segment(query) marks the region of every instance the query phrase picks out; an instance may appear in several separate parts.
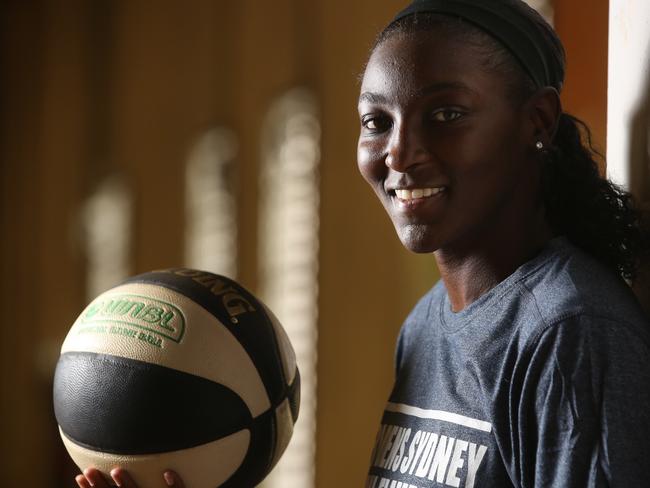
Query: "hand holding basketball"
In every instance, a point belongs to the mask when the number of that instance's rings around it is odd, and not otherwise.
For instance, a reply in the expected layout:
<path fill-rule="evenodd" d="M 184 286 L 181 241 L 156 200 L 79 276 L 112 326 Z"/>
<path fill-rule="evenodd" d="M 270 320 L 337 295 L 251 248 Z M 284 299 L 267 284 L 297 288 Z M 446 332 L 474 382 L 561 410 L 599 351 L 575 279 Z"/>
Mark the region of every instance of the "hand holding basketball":
<path fill-rule="evenodd" d="M 110 488 L 103 475 L 97 470 L 93 468 L 87 468 L 84 473 L 77 476 L 75 480 L 80 488 Z M 125 470 L 117 468 L 110 472 L 111 477 L 116 484 L 122 488 L 141 488 L 136 484 Z M 174 488 L 185 488 L 183 481 L 178 475 L 170 471 L 166 471 L 162 476 L 166 484 Z"/>

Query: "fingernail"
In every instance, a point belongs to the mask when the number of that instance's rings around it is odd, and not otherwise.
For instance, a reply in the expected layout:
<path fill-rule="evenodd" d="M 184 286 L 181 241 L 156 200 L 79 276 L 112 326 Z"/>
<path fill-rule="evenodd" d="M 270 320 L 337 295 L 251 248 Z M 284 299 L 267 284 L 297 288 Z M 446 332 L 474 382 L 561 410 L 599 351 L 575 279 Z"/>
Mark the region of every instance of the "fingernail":
<path fill-rule="evenodd" d="M 122 481 L 120 477 L 119 476 L 119 472 L 117 469 L 113 469 L 110 474 L 113 480 L 118 487 L 121 487 L 122 485 Z"/>
<path fill-rule="evenodd" d="M 164 474 L 164 478 L 167 485 L 171 487 L 172 486 L 174 486 L 174 481 L 175 483 L 174 476 L 169 472 L 165 472 Z"/>
<path fill-rule="evenodd" d="M 85 471 L 84 469 L 84 475 L 86 478 L 91 487 L 94 487 L 94 484 L 92 480 L 92 474 L 90 477 L 89 474 L 91 471 L 88 467 Z"/>

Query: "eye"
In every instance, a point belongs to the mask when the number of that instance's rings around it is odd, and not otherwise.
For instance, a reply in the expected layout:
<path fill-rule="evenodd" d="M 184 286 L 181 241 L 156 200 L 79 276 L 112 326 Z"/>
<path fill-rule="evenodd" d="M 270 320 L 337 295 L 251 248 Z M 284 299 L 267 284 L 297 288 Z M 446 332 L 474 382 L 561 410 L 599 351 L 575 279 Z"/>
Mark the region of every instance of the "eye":
<path fill-rule="evenodd" d="M 457 110 L 449 108 L 443 108 L 433 112 L 431 117 L 434 121 L 439 122 L 451 122 L 456 120 L 460 118 L 465 114 Z"/>
<path fill-rule="evenodd" d="M 361 124 L 363 128 L 372 133 L 376 133 L 384 131 L 390 128 L 391 123 L 389 118 L 385 116 L 377 115 L 368 115 L 361 118 Z"/>

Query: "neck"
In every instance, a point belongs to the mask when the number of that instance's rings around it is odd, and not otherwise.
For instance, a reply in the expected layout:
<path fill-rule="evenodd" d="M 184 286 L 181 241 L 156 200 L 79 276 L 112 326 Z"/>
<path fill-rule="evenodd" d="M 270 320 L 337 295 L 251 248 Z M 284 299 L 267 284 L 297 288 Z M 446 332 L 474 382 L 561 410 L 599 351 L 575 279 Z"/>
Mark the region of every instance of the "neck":
<path fill-rule="evenodd" d="M 505 235 L 499 232 L 483 232 L 479 238 L 472 239 L 474 245 L 458 243 L 441 248 L 434 253 L 441 276 L 447 290 L 453 312 L 461 311 L 513 273 L 518 267 L 536 256 L 553 236 L 542 215 L 537 219 L 532 219 L 528 225 L 511 227 L 518 230 Z"/>

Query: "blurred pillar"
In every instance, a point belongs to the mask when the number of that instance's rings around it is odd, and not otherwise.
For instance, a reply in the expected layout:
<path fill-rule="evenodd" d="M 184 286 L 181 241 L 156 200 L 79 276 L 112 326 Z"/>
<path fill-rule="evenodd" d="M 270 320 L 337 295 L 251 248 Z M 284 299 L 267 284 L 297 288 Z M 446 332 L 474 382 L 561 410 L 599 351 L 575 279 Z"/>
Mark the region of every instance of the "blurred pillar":
<path fill-rule="evenodd" d="M 613 180 L 629 189 L 646 210 L 646 225 L 650 226 L 650 139 L 649 135 L 650 125 L 650 4 L 645 0 L 612 0 L 610 7 L 610 15 L 608 137 L 608 173 Z M 650 262 L 646 256 L 634 285 L 634 289 L 642 304 L 650 316 Z"/>
<path fill-rule="evenodd" d="M 650 3 L 646 0 L 613 0 L 610 7 L 609 60 L 608 168 L 609 175 L 614 181 L 627 187 L 639 200 L 650 201 L 649 186 L 650 173 L 648 167 L 648 133 L 650 90 Z"/>

